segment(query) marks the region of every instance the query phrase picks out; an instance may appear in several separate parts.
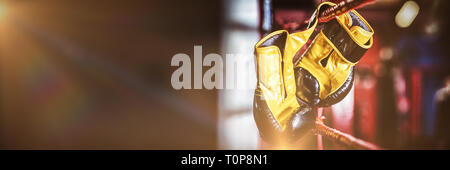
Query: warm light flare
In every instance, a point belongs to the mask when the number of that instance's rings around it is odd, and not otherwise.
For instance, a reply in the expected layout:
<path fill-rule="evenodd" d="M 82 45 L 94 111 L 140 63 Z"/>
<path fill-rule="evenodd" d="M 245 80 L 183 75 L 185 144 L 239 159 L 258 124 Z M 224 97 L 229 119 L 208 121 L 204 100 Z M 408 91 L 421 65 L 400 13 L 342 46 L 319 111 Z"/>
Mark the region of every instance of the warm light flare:
<path fill-rule="evenodd" d="M 5 7 L 4 3 L 0 2 L 0 19 L 2 19 L 4 17 L 5 13 Z"/>

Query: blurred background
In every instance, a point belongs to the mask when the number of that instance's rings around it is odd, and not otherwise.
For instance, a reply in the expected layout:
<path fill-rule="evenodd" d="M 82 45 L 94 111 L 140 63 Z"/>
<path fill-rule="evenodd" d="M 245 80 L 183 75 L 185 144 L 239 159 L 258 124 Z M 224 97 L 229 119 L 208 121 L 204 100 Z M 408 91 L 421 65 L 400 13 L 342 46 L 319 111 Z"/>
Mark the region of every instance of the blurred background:
<path fill-rule="evenodd" d="M 214 149 L 217 145 L 216 134 L 217 92 L 206 90 L 174 90 L 170 82 L 171 74 L 176 68 L 170 66 L 172 56 L 178 53 L 185 53 L 193 56 L 193 45 L 203 45 L 203 53 L 219 52 L 221 1 L 198 0 L 194 1 L 161 1 L 135 0 L 119 1 L 101 0 L 97 1 L 83 0 L 13 0 L 0 2 L 0 94 L 1 98 L 0 115 L 0 148 L 7 149 Z"/>
<path fill-rule="evenodd" d="M 209 90 L 205 89 L 173 90 L 170 80 L 175 67 L 170 66 L 172 56 L 178 53 L 188 54 L 193 61 L 194 45 L 201 45 L 203 56 L 209 53 L 219 53 L 225 59 L 227 54 L 236 54 L 242 56 L 238 61 L 254 63 L 253 46 L 264 35 L 274 30 L 286 29 L 292 32 L 300 31 L 320 0 L 202 0 L 184 1 L 180 0 L 164 1 L 140 0 L 117 1 L 97 0 L 2 0 L 0 4 L 0 149 L 265 149 L 258 134 L 252 113 L 253 88 Z M 389 149 L 450 149 L 450 120 L 449 115 L 450 76 L 448 48 L 449 42 L 447 11 L 450 3 L 446 0 L 377 0 L 357 11 L 371 24 L 375 31 L 374 44 L 357 66 L 353 91 L 341 102 L 331 108 L 324 108 L 325 121 L 327 125 Z M 317 149 L 314 133 L 298 143 L 298 149 Z M 256 86 L 255 71 L 239 72 L 238 81 L 245 80 Z M 323 149 L 347 149 L 325 139 Z"/>

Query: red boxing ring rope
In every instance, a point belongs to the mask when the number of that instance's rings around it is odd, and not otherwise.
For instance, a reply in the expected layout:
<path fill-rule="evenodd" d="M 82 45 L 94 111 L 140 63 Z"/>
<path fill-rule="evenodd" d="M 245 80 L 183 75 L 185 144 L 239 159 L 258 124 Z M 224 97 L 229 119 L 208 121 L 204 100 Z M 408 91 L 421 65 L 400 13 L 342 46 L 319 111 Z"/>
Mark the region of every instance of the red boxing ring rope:
<path fill-rule="evenodd" d="M 359 139 L 351 135 L 344 133 L 340 131 L 327 126 L 320 119 L 316 119 L 316 127 L 315 131 L 322 136 L 333 140 L 343 145 L 353 149 L 370 150 L 378 150 L 383 149 L 378 146 L 369 142 Z"/>

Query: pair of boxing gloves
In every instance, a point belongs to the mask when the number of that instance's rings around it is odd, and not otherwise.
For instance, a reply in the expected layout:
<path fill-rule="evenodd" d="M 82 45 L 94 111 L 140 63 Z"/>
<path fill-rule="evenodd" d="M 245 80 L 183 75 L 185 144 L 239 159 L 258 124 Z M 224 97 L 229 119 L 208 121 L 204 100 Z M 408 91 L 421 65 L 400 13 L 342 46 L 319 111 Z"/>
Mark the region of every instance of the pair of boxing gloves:
<path fill-rule="evenodd" d="M 349 92 L 353 86 L 354 67 L 373 43 L 373 30 L 367 22 L 354 10 L 340 16 L 324 24 L 322 29 L 317 34 L 308 48 L 302 54 L 300 51 L 314 31 L 318 23 L 317 15 L 322 7 L 336 5 L 328 1 L 319 5 L 310 22 L 313 25 L 304 31 L 290 34 L 284 30 L 276 31 L 264 37 L 256 44 L 255 49 L 257 68 L 257 76 L 258 82 L 255 91 L 253 108 L 254 118 L 262 139 L 269 143 L 292 143 L 298 140 L 308 132 L 315 127 L 316 108 L 330 106 L 342 100 Z M 298 61 L 294 63 L 295 56 L 300 56 Z"/>

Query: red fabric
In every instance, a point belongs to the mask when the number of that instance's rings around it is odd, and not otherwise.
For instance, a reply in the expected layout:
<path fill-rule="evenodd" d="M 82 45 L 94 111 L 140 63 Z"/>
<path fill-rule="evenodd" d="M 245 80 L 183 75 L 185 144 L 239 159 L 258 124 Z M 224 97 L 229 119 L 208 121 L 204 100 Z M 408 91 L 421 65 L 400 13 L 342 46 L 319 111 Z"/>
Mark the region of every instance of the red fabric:
<path fill-rule="evenodd" d="M 420 124 L 419 119 L 420 121 L 421 101 L 422 91 L 421 89 L 422 73 L 420 69 L 416 68 L 412 70 L 411 74 L 412 94 L 411 116 L 411 133 L 413 137 L 417 137 L 419 132 Z"/>

